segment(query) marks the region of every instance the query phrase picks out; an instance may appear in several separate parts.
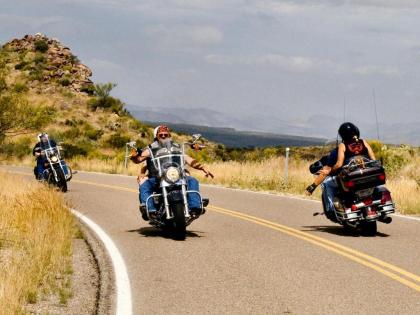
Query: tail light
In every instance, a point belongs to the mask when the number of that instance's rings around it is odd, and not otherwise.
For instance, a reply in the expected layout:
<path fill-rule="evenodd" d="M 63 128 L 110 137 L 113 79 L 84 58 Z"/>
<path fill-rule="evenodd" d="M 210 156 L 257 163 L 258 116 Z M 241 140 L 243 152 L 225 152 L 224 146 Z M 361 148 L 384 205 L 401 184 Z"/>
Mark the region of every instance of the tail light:
<path fill-rule="evenodd" d="M 347 181 L 349 182 L 345 182 L 344 185 L 346 188 L 351 188 L 355 186 L 355 182 L 353 181 Z"/>
<path fill-rule="evenodd" d="M 367 198 L 363 201 L 365 205 L 369 205 L 372 204 L 373 201 L 372 198 Z"/>
<path fill-rule="evenodd" d="M 357 211 L 358 209 L 357 205 L 353 204 L 351 207 L 352 212 L 353 211 Z"/>
<path fill-rule="evenodd" d="M 385 181 L 386 179 L 386 175 L 384 174 L 380 174 L 379 176 L 378 174 L 378 179 L 381 181 Z"/>
<path fill-rule="evenodd" d="M 391 195 L 389 191 L 385 191 L 383 192 L 382 193 L 381 204 L 383 205 L 389 202 L 393 202 L 392 201 Z"/>

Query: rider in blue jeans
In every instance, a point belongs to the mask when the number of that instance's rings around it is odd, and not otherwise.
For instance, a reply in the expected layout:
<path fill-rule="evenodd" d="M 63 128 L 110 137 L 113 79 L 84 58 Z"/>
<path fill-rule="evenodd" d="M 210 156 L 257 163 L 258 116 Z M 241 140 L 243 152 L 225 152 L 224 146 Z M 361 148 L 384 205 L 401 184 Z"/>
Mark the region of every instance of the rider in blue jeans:
<path fill-rule="evenodd" d="M 137 164 L 146 161 L 146 167 L 143 167 L 138 177 L 139 189 L 139 199 L 141 204 L 146 204 L 147 199 L 159 189 L 158 171 L 154 166 L 151 157 L 155 152 L 165 146 L 168 142 L 172 142 L 169 127 L 162 125 L 154 129 L 154 142 L 146 148 L 140 153 L 136 153 L 132 155 L 131 160 Z M 193 193 L 187 195 L 188 200 L 188 204 L 191 212 L 201 213 L 201 201 L 198 195 Z M 212 173 L 206 170 L 204 166 L 190 156 L 185 155 L 185 163 L 195 169 L 203 171 L 207 176 L 214 177 Z M 193 191 L 199 191 L 199 182 L 193 176 L 187 176 L 187 189 Z M 148 204 L 148 208 L 150 215 L 157 211 L 156 210 L 153 200 L 150 197 Z M 148 172 L 146 177 L 146 171 Z"/>

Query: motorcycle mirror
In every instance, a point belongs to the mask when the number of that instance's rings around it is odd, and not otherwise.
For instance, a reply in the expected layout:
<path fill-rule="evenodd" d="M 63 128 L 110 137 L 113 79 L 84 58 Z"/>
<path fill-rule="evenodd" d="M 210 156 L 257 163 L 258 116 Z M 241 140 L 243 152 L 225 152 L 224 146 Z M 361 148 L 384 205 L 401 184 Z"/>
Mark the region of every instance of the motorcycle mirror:
<path fill-rule="evenodd" d="M 194 143 L 198 141 L 202 136 L 201 134 L 193 134 L 192 137 L 192 142 Z"/>
<path fill-rule="evenodd" d="M 203 150 L 201 149 L 205 148 L 205 146 L 197 143 L 192 143 L 191 145 L 191 149 L 195 150 L 196 151 Z"/>
<path fill-rule="evenodd" d="M 132 148 L 136 148 L 136 142 L 135 141 L 131 141 L 131 142 L 126 143 L 126 145 Z"/>

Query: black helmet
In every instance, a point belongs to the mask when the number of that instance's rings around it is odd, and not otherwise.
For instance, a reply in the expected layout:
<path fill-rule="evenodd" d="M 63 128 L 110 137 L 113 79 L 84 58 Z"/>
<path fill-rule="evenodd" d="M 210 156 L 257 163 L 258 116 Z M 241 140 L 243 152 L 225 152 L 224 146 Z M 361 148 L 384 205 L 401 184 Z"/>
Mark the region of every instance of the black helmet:
<path fill-rule="evenodd" d="M 357 140 L 360 136 L 360 132 L 357 126 L 350 122 L 344 122 L 339 128 L 338 132 L 343 141 L 343 142 L 347 142 L 352 141 L 356 136 Z"/>

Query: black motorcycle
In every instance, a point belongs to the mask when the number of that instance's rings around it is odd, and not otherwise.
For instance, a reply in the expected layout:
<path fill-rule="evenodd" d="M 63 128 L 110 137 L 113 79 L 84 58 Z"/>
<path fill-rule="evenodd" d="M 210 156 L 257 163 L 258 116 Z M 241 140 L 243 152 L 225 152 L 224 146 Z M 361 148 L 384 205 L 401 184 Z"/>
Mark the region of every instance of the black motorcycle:
<path fill-rule="evenodd" d="M 173 233 L 175 239 L 183 240 L 186 236 L 186 227 L 190 224 L 205 212 L 205 208 L 209 203 L 209 199 L 204 199 L 198 191 L 187 190 L 187 171 L 185 165 L 185 145 L 193 147 L 194 149 L 203 147 L 197 143 L 201 135 L 194 135 L 192 142 L 185 143 L 179 147 L 169 143 L 167 147 L 161 148 L 155 154 L 151 156 L 151 161 L 159 172 L 158 178 L 159 186 L 159 190 L 148 198 L 145 205 L 141 205 L 141 212 L 146 214 L 150 224 L 153 226 L 167 230 Z M 192 213 L 189 210 L 187 198 L 189 194 L 195 194 L 199 196 L 201 203 L 201 211 Z M 148 209 L 148 205 L 151 198 L 157 210 L 155 214 L 150 215 Z"/>
<path fill-rule="evenodd" d="M 377 221 L 388 224 L 392 222 L 392 218 L 389 215 L 395 212 L 395 205 L 391 197 L 391 193 L 384 185 L 386 181 L 386 177 L 385 170 L 379 162 L 371 160 L 363 156 L 357 156 L 350 159 L 347 164 L 343 166 L 336 176 L 331 179 L 336 181 L 338 187 L 336 195 L 333 201 L 334 207 L 333 212 L 327 210 L 326 204 L 328 199 L 323 184 L 322 201 L 324 212 L 328 219 L 349 229 L 356 230 L 360 229 L 363 234 L 369 236 L 374 236 L 377 232 Z M 324 165 L 319 161 L 310 166 L 310 170 L 312 174 L 317 174 Z"/>
<path fill-rule="evenodd" d="M 49 185 L 53 185 L 59 188 L 63 192 L 67 192 L 67 182 L 72 179 L 72 171 L 71 169 L 62 158 L 60 152 L 60 148 L 57 146 L 51 146 L 50 141 L 48 141 L 43 147 L 40 152 L 42 157 L 44 158 L 44 171 L 41 177 L 41 180 L 46 181 Z M 36 172 L 36 168 L 34 171 Z"/>

